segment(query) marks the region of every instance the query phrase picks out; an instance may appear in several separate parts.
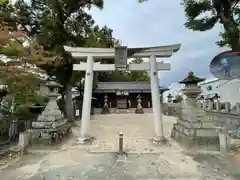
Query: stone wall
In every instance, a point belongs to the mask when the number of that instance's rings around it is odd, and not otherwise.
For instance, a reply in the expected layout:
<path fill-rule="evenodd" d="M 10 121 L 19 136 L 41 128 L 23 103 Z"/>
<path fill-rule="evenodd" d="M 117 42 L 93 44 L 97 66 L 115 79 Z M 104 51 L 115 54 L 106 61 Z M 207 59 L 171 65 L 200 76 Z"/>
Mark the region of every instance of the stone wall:
<path fill-rule="evenodd" d="M 186 144 L 191 146 L 196 145 L 216 144 L 217 145 L 219 144 L 220 132 L 227 131 L 226 137 L 231 131 L 235 131 L 240 125 L 240 103 L 238 103 L 231 108 L 230 103 L 228 102 L 211 101 L 205 102 L 196 102 L 197 107 L 192 109 L 184 108 L 184 104 L 174 104 L 170 103 L 166 105 L 164 114 L 169 115 L 174 115 L 178 117 L 177 123 L 173 125 L 172 137 L 179 141 L 183 142 Z"/>

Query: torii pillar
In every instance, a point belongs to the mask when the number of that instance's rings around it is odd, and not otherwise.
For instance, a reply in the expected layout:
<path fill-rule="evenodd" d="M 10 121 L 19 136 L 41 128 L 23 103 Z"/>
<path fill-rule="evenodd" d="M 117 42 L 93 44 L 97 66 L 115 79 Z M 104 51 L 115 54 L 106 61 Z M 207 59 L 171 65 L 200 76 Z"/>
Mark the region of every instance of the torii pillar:
<path fill-rule="evenodd" d="M 65 51 L 70 52 L 73 57 L 79 59 L 87 59 L 87 63 L 74 64 L 73 70 L 78 71 L 86 71 L 85 78 L 85 83 L 83 103 L 82 113 L 81 128 L 81 133 L 80 142 L 85 142 L 92 139 L 89 132 L 90 122 L 91 99 L 92 95 L 93 77 L 93 71 L 122 71 L 126 70 L 131 71 L 150 71 L 151 87 L 152 104 L 153 112 L 154 134 L 153 139 L 155 141 L 160 141 L 164 139 L 163 125 L 162 118 L 161 110 L 160 95 L 158 75 L 157 71 L 163 71 L 170 70 L 170 63 L 157 62 L 156 58 L 167 57 L 171 57 L 175 51 L 176 53 L 180 48 L 181 44 L 174 44 L 176 45 L 163 46 L 136 48 L 119 47 L 113 48 L 90 48 L 74 47 L 64 46 Z M 149 58 L 150 56 L 149 62 L 145 63 L 137 64 L 127 64 L 127 58 L 136 58 L 134 57 Z M 94 63 L 94 59 L 110 59 L 115 58 L 115 64 L 106 64 Z"/>

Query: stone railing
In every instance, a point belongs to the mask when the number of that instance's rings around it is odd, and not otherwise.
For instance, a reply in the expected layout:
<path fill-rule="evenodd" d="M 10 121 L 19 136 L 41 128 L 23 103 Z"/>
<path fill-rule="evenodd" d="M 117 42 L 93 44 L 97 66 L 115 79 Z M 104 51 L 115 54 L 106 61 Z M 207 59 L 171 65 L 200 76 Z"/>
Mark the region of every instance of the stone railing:
<path fill-rule="evenodd" d="M 198 120 L 200 121 L 204 119 L 205 120 L 214 122 L 214 126 L 219 127 L 224 127 L 230 130 L 235 129 L 239 126 L 240 126 L 240 103 L 238 103 L 231 108 L 231 106 L 229 102 L 220 102 L 218 101 L 214 102 L 211 101 L 207 102 L 203 102 L 205 103 L 197 102 L 197 107 L 202 111 L 201 115 L 197 116 Z M 163 109 L 165 110 L 163 112 L 165 115 L 176 116 L 180 117 L 182 108 L 180 103 L 164 103 Z"/>
<path fill-rule="evenodd" d="M 206 118 L 215 122 L 216 127 L 223 127 L 230 130 L 231 129 L 236 129 L 240 124 L 240 103 L 237 103 L 233 109 L 232 110 L 229 102 L 220 103 L 219 101 L 216 102 L 211 102 L 205 103 L 202 105 L 201 105 L 205 113 Z"/>
<path fill-rule="evenodd" d="M 220 145 L 220 149 L 224 149 L 226 152 L 232 144 L 239 147 L 240 141 L 240 132 L 238 132 L 240 128 L 240 103 L 238 103 L 231 108 L 230 102 L 209 101 L 207 102 L 198 102 L 192 107 L 184 107 L 184 104 L 174 104 L 170 103 L 165 105 L 165 115 L 173 115 L 178 117 L 177 123 L 174 126 L 174 131 L 180 132 L 190 137 L 195 139 L 200 138 L 210 139 L 219 138 L 216 142 L 218 141 Z M 172 109 L 175 108 L 175 112 L 180 112 L 174 114 Z"/>

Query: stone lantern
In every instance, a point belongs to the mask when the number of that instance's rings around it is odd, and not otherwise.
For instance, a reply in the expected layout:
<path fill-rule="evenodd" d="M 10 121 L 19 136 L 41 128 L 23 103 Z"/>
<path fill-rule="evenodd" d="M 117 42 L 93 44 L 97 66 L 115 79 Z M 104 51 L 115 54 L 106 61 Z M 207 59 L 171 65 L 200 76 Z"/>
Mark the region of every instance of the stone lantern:
<path fill-rule="evenodd" d="M 188 76 L 183 80 L 178 83 L 186 85 L 185 86 L 182 90 L 182 92 L 185 96 L 182 106 L 182 114 L 184 119 L 186 118 L 189 120 L 194 121 L 196 120 L 196 116 L 195 111 L 198 107 L 196 98 L 201 94 L 201 89 L 202 88 L 198 87 L 198 83 L 203 81 L 206 79 L 194 76 L 193 72 L 189 72 Z"/>
<path fill-rule="evenodd" d="M 173 96 L 172 96 L 170 92 L 167 97 L 168 104 L 169 103 L 173 102 L 172 101 Z"/>
<path fill-rule="evenodd" d="M 61 85 L 53 81 L 50 81 L 46 83 L 47 88 L 48 87 L 49 91 L 48 93 L 49 101 L 45 108 L 43 112 L 38 116 L 37 121 L 33 122 L 32 121 L 33 134 L 33 138 L 39 137 L 50 142 L 55 139 L 63 138 L 62 137 L 63 135 L 68 133 L 70 128 L 70 124 L 69 124 L 67 119 L 65 119 L 57 104 L 57 98 L 59 95 L 58 91 Z M 38 130 L 41 129 L 41 131 Z"/>
<path fill-rule="evenodd" d="M 135 109 L 135 113 L 138 114 L 143 114 L 144 112 L 142 105 L 141 106 L 142 100 L 142 98 L 139 93 L 137 97 L 136 96 L 137 102 L 137 108 Z"/>
<path fill-rule="evenodd" d="M 179 118 L 177 119 L 177 123 L 174 124 L 173 127 L 171 136 L 175 139 L 182 142 L 183 144 L 187 143 L 188 146 L 190 146 L 208 143 L 215 144 L 218 142 L 218 135 L 215 128 L 211 125 L 208 125 L 212 123 L 212 122 L 207 120 L 205 117 L 204 111 L 203 109 L 198 107 L 197 104 L 197 99 L 196 99 L 201 93 L 201 88 L 196 85 L 200 82 L 206 80 L 203 78 L 201 78 L 194 76 L 193 72 L 190 72 L 187 77 L 183 80 L 178 83 L 183 84 L 186 86 L 182 89 L 182 93 L 186 96 L 181 104 L 181 109 Z"/>
<path fill-rule="evenodd" d="M 193 72 L 189 72 L 188 76 L 183 80 L 178 83 L 182 84 L 186 85 L 185 86 L 183 90 L 182 91 L 185 96 L 191 99 L 195 99 L 196 101 L 197 96 L 201 93 L 201 89 L 202 88 L 198 87 L 198 83 L 203 81 L 206 79 L 202 78 L 201 78 L 194 76 Z"/>
<path fill-rule="evenodd" d="M 108 97 L 106 94 L 104 97 L 104 105 L 102 109 L 101 114 L 109 114 L 110 112 L 108 105 Z"/>
<path fill-rule="evenodd" d="M 60 84 L 54 81 L 47 81 L 45 84 L 45 85 L 48 89 L 48 93 L 46 94 L 50 97 L 53 97 L 53 95 L 56 99 L 59 94 L 59 90 L 61 86 Z"/>

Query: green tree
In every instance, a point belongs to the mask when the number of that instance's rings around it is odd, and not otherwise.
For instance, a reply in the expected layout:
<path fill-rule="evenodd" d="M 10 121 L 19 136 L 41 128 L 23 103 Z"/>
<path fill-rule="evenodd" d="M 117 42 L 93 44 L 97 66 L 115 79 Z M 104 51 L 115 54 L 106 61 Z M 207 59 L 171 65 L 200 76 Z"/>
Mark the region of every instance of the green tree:
<path fill-rule="evenodd" d="M 148 72 L 146 71 L 133 71 L 129 73 L 129 80 L 132 81 L 139 81 L 150 82 L 150 78 Z M 136 58 L 130 63 L 133 63 L 138 64 L 143 63 L 143 59 L 141 58 Z"/>
<path fill-rule="evenodd" d="M 32 73 L 26 71 L 26 62 L 23 57 L 28 56 L 28 49 L 23 46 L 23 42 L 27 39 L 23 37 L 24 33 L 18 32 L 17 27 L 18 22 L 17 21 L 16 16 L 14 16 L 14 7 L 6 2 L 4 2 L 4 5 L 0 4 L 0 52 L 1 56 L 0 63 L 0 84 L 7 85 L 8 89 L 8 95 L 14 98 L 14 102 L 16 103 L 16 112 L 24 106 L 30 106 L 33 104 L 35 104 L 38 98 L 37 91 L 39 83 L 38 77 Z"/>
<path fill-rule="evenodd" d="M 111 82 L 115 81 L 119 82 L 136 81 L 141 81 L 148 82 L 150 81 L 149 76 L 147 71 L 116 71 L 112 72 L 107 72 L 99 74 L 98 80 L 101 82 Z M 140 58 L 134 58 L 130 63 L 138 64 L 143 63 L 143 60 Z M 114 63 L 114 61 L 110 62 L 113 63 Z"/>
<path fill-rule="evenodd" d="M 75 60 L 68 54 L 64 51 L 63 45 L 87 47 L 89 46 L 94 47 L 108 47 L 113 41 L 112 34 L 111 36 L 112 31 L 106 27 L 100 28 L 94 24 L 94 21 L 91 16 L 85 10 L 85 8 L 90 8 L 94 6 L 101 8 L 103 7 L 103 0 L 97 0 L 90 1 L 86 0 L 75 0 L 71 1 L 65 0 L 55 0 L 51 1 L 45 0 L 32 0 L 30 5 L 25 4 L 23 0 L 19 0 L 15 6 L 19 20 L 19 27 L 27 32 L 30 37 L 36 36 L 36 39 L 41 48 L 32 50 L 31 57 L 28 57 L 28 61 L 32 61 L 32 63 L 45 70 L 51 77 L 55 77 L 58 82 L 63 85 L 64 90 L 66 97 L 66 111 L 70 122 L 74 119 L 72 107 L 72 99 L 71 90 L 77 80 L 81 79 L 83 73 L 79 73 L 73 72 L 73 63 L 80 63 Z"/>
<path fill-rule="evenodd" d="M 185 26 L 190 29 L 196 31 L 206 31 L 211 29 L 218 23 L 222 24 L 224 28 L 224 32 L 220 33 L 222 39 L 216 43 L 220 46 L 227 46 L 234 50 L 240 50 L 240 28 L 239 30 L 240 10 L 238 4 L 239 1 L 233 0 L 234 1 L 220 0 L 204 0 L 200 1 L 194 0 L 183 0 L 183 4 L 185 12 L 187 19 Z"/>
<path fill-rule="evenodd" d="M 8 4 L 9 2 L 9 0 L 0 0 L 0 5 Z"/>
<path fill-rule="evenodd" d="M 185 23 L 185 27 L 192 30 L 197 31 L 206 31 L 211 29 L 218 23 L 222 24 L 224 28 L 224 31 L 220 33 L 221 40 L 215 43 L 222 47 L 227 46 L 234 50 L 240 50 L 240 28 L 239 30 L 240 15 L 239 0 L 200 0 L 202 1 L 194 0 L 183 0 L 182 4 L 184 7 L 185 14 L 187 18 L 187 22 Z M 140 4 L 149 0 L 138 0 Z"/>

